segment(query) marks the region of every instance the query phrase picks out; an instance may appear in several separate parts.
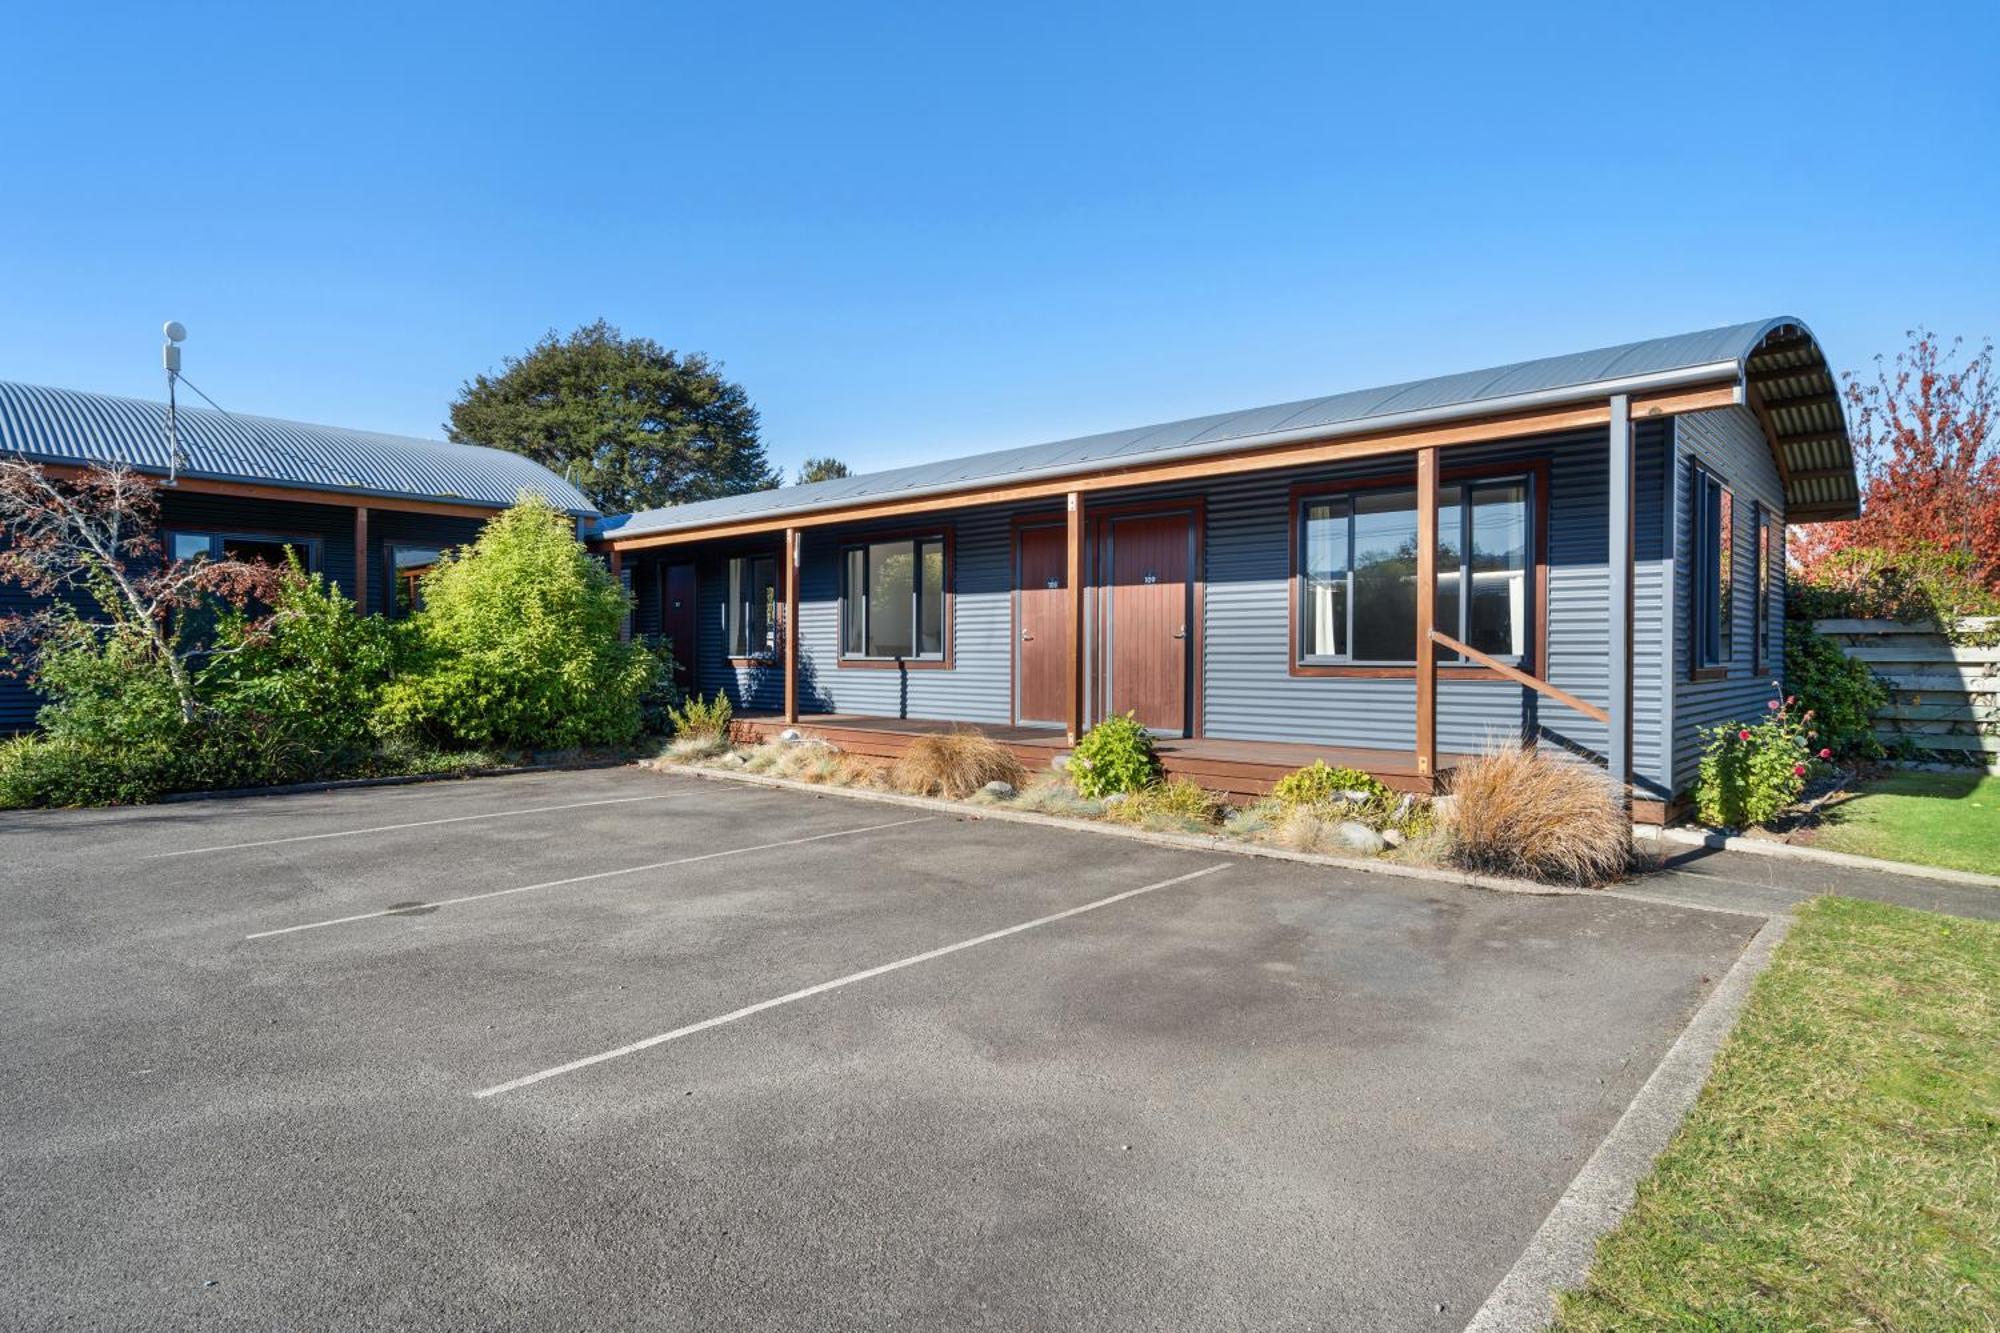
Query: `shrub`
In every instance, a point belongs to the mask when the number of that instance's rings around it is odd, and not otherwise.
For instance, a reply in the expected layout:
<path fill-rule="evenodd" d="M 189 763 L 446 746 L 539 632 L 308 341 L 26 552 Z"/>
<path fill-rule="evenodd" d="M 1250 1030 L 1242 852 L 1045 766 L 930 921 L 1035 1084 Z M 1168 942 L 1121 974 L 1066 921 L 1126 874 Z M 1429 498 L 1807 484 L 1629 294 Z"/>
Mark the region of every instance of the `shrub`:
<path fill-rule="evenodd" d="M 1454 863 L 1470 870 L 1588 886 L 1615 878 L 1627 869 L 1632 855 L 1631 825 L 1613 786 L 1602 773 L 1572 760 L 1555 758 L 1537 749 L 1509 746 L 1459 765 L 1451 779 L 1452 800 L 1447 822 L 1447 854 Z"/>
<path fill-rule="evenodd" d="M 890 775 L 894 787 L 909 794 L 964 799 L 991 782 L 1000 781 L 1019 788 L 1026 783 L 1026 770 L 1008 749 L 975 731 L 957 731 L 917 737 L 897 760 Z"/>
<path fill-rule="evenodd" d="M 1109 809 L 1111 816 L 1124 822 L 1212 826 L 1220 822 L 1229 802 L 1224 794 L 1203 789 L 1199 784 L 1181 777 L 1143 787 Z"/>
<path fill-rule="evenodd" d="M 679 708 L 670 707 L 665 710 L 665 716 L 672 735 L 681 740 L 726 743 L 733 714 L 733 707 L 726 694 L 718 689 L 711 701 L 706 701 L 698 694 L 690 696 Z"/>
<path fill-rule="evenodd" d="M 1810 581 L 1802 581 L 1788 591 L 1787 614 L 1796 619 L 1863 618 L 1934 624 L 1956 642 L 1992 643 L 2000 634 L 1993 630 L 1963 632 L 1955 623 L 1964 617 L 2000 615 L 2000 594 L 1980 580 L 1977 561 L 1971 552 L 1924 546 L 1894 554 L 1875 547 L 1851 547 L 1832 554 L 1816 566 Z"/>
<path fill-rule="evenodd" d="M 1832 757 L 1870 759 L 1879 758 L 1884 751 L 1872 732 L 1872 717 L 1889 702 L 1889 691 L 1865 663 L 1848 657 L 1832 639 L 1819 633 L 1808 622 L 1787 622 L 1785 642 L 1785 678 L 1818 735 L 1819 747 L 1832 750 Z"/>
<path fill-rule="evenodd" d="M 1698 819 L 1712 826 L 1740 828 L 1769 823 L 1797 801 L 1814 766 L 1832 754 L 1824 745 L 1815 753 L 1816 731 L 1810 729 L 1814 714 L 1793 715 L 1797 697 L 1774 697 L 1767 706 L 1765 717 L 1753 724 L 1732 723 L 1708 729 L 1695 790 Z"/>
<path fill-rule="evenodd" d="M 669 639 L 661 636 L 646 636 L 636 641 L 649 659 L 650 678 L 638 698 L 641 733 L 653 736 L 673 735 L 673 709 L 683 701 L 676 679 L 676 662 Z"/>
<path fill-rule="evenodd" d="M 1387 787 L 1366 773 L 1346 767 L 1329 767 L 1323 760 L 1315 760 L 1312 764 L 1285 776 L 1273 787 L 1272 798 L 1286 809 L 1300 805 L 1316 805 L 1332 801 L 1347 792 L 1359 792 L 1372 803 L 1391 803 L 1394 797 Z"/>
<path fill-rule="evenodd" d="M 377 750 L 370 723 L 377 702 L 397 663 L 394 629 L 387 621 L 365 616 L 321 574 L 307 574 L 294 558 L 282 574 L 268 620 L 261 625 L 234 616 L 221 626 L 218 652 L 200 673 L 197 689 L 207 708 L 231 721 L 225 728 L 251 732 L 255 773 L 244 775 L 247 781 L 288 781 L 334 776 L 364 767 Z"/>
<path fill-rule="evenodd" d="M 411 666 L 383 692 L 379 724 L 389 732 L 414 731 L 449 743 L 558 748 L 630 740 L 640 728 L 639 697 L 655 679 L 655 659 L 640 645 L 620 639 L 631 599 L 616 580 L 576 539 L 571 521 L 540 498 L 524 494 L 515 506 L 489 521 L 473 545 L 445 555 L 423 581 L 424 606 L 409 621 L 414 650 Z"/>
<path fill-rule="evenodd" d="M 1133 793 L 1157 781 L 1160 769 L 1151 733 L 1130 714 L 1108 718 L 1091 728 L 1075 747 L 1070 758 L 1069 774 L 1079 794 L 1098 799 L 1116 793 Z"/>

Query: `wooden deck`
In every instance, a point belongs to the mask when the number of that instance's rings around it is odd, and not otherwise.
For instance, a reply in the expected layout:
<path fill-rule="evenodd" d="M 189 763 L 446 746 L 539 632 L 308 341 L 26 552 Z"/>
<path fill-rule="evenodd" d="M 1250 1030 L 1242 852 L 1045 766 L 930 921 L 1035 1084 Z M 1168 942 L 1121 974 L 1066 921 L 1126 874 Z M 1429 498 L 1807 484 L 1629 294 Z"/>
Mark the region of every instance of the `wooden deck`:
<path fill-rule="evenodd" d="M 1433 780 L 1418 776 L 1413 752 L 1294 743 L 1208 739 L 1159 740 L 1157 748 L 1165 771 L 1246 802 L 1267 794 L 1279 778 L 1316 760 L 1368 772 L 1393 790 L 1428 794 L 1434 790 Z M 833 714 L 803 716 L 795 726 L 802 735 L 825 741 L 851 753 L 892 760 L 900 755 L 914 737 L 958 730 L 975 731 L 1007 746 L 1030 771 L 1044 771 L 1053 757 L 1070 749 L 1061 730 Z M 744 715 L 732 722 L 732 736 L 744 744 L 776 737 L 787 725 L 775 715 Z M 1464 755 L 1440 755 L 1440 781 Z"/>

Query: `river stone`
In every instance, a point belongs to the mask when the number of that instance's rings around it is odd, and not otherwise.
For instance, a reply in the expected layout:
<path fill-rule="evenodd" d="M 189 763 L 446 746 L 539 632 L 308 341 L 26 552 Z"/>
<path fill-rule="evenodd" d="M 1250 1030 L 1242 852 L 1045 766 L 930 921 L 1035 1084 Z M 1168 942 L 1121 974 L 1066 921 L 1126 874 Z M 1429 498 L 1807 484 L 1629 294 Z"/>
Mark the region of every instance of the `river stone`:
<path fill-rule="evenodd" d="M 1017 794 L 1014 786 L 1002 780 L 994 780 L 983 785 L 982 792 L 997 799 L 1011 799 Z"/>
<path fill-rule="evenodd" d="M 1368 825 L 1352 820 L 1339 822 L 1335 830 L 1336 836 L 1342 844 L 1352 849 L 1372 854 L 1382 852 L 1388 845 L 1382 836 Z"/>

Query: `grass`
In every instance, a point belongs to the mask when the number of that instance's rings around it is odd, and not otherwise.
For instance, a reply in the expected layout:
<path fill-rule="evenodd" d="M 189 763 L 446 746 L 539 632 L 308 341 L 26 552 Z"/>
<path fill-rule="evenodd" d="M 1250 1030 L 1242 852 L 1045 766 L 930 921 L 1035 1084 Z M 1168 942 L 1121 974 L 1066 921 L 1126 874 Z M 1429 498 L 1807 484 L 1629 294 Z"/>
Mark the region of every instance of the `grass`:
<path fill-rule="evenodd" d="M 1839 1328 L 1968 1330 L 2000 1328 L 2000 1266 L 1993 1247 L 2000 1230 L 2000 926 L 1848 899 L 1826 898 L 1809 905 L 1756 988 L 1691 1115 L 1640 1188 L 1634 1209 L 1601 1244 L 1584 1288 L 1562 1296 L 1556 1327 L 1566 1330 Z"/>
<path fill-rule="evenodd" d="M 1951 869 L 2000 873 L 2000 777 L 1936 772 L 1899 772 L 1861 784 L 1857 794 L 1826 809 L 1822 825 L 1811 835 L 1811 845 L 1831 850 Z"/>
<path fill-rule="evenodd" d="M 1632 854 L 1630 823 L 1611 785 L 1597 769 L 1540 750 L 1505 745 L 1456 767 L 1451 780 L 1452 808 L 1447 824 L 1449 854 L 1455 863 L 1474 871 L 1562 883 L 1594 885 L 1616 878 L 1627 870 Z"/>
<path fill-rule="evenodd" d="M 966 799 L 993 781 L 1003 782 L 1017 790 L 1028 782 L 1026 770 L 1007 748 L 974 731 L 956 731 L 920 736 L 910 742 L 891 770 L 893 784 L 900 790 L 913 795 Z"/>

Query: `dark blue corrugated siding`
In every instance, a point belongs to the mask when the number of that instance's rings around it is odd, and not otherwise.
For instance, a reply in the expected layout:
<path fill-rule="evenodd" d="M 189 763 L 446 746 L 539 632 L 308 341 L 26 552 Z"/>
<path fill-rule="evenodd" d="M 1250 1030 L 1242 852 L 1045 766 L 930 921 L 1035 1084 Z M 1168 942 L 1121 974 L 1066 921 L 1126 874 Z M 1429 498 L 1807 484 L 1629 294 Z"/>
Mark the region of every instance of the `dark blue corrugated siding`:
<path fill-rule="evenodd" d="M 1726 408 L 1678 417 L 1676 461 L 1677 565 L 1674 642 L 1676 667 L 1673 728 L 1676 780 L 1685 791 L 1695 779 L 1703 727 L 1761 717 L 1774 692 L 1771 681 L 1782 678 L 1782 643 L 1785 587 L 1783 577 L 1772 578 L 1771 642 L 1766 671 L 1756 672 L 1751 654 L 1756 576 L 1753 501 L 1782 521 L 1785 512 L 1781 481 L 1776 464 L 1753 414 L 1745 408 Z M 1689 678 L 1690 525 L 1688 515 L 1692 464 L 1696 459 L 1715 469 L 1735 496 L 1735 551 L 1732 640 L 1738 653 L 1725 680 L 1696 681 Z"/>
<path fill-rule="evenodd" d="M 375 509 L 371 509 L 369 515 L 369 594 L 366 605 L 377 613 L 388 607 L 391 578 L 387 549 L 392 543 L 447 548 L 468 544 L 480 534 L 486 520 Z"/>

